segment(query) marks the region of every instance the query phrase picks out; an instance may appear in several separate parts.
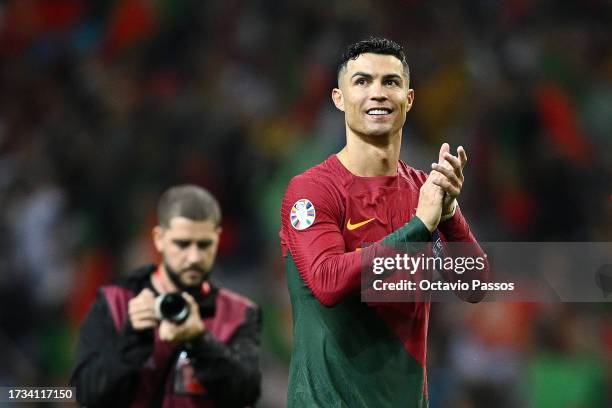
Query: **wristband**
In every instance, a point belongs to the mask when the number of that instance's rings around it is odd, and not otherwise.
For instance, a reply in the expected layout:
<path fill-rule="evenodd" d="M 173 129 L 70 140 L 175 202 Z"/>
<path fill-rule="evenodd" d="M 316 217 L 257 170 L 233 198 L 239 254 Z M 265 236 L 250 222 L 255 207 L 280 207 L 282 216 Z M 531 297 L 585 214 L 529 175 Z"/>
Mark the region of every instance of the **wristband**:
<path fill-rule="evenodd" d="M 453 202 L 453 208 L 451 212 L 442 216 L 441 215 L 440 222 L 444 222 L 450 219 L 455 215 L 458 204 L 456 199 L 454 199 Z"/>

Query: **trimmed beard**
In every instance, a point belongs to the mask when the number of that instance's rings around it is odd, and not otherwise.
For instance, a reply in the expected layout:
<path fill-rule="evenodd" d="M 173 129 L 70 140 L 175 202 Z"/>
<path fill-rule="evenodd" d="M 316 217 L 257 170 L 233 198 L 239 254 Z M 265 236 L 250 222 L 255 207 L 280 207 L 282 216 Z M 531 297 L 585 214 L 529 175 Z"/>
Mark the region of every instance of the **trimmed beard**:
<path fill-rule="evenodd" d="M 168 263 L 164 260 L 163 264 L 166 271 L 170 279 L 179 290 L 185 292 L 189 293 L 192 297 L 200 297 L 201 293 L 201 287 L 202 283 L 206 281 L 209 275 L 198 267 L 197 269 L 202 271 L 203 279 L 198 285 L 194 286 L 185 285 L 180 279 L 180 277 L 177 271 L 170 267 Z"/>

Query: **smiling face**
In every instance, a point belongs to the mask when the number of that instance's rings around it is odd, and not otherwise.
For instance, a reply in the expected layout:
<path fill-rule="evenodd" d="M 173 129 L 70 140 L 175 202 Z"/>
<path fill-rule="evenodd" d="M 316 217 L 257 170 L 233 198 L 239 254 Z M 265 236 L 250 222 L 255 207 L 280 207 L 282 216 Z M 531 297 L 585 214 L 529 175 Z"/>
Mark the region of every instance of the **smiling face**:
<path fill-rule="evenodd" d="M 407 74 L 400 60 L 394 56 L 369 53 L 359 55 L 355 60 L 349 60 L 339 77 L 339 88 L 335 88 L 332 93 L 332 98 L 337 108 L 345 113 L 345 121 L 349 132 L 363 137 L 372 136 L 392 136 L 400 133 L 406 118 L 406 113 L 410 110 L 414 97 L 414 91 L 410 89 Z"/>
<path fill-rule="evenodd" d="M 221 229 L 211 220 L 195 221 L 179 216 L 171 219 L 168 228 L 157 226 L 153 231 L 154 242 L 157 250 L 162 254 L 166 270 L 172 280 L 187 288 L 198 287 L 204 281 L 213 265 L 217 251 Z"/>

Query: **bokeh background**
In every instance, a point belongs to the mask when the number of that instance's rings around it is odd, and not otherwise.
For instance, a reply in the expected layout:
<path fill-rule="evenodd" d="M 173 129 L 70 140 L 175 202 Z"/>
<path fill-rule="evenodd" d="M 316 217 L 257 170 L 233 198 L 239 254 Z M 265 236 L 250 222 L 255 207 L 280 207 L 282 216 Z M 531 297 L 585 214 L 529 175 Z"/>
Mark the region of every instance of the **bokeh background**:
<path fill-rule="evenodd" d="M 344 141 L 343 117 L 330 100 L 337 61 L 345 45 L 371 35 L 385 35 L 401 43 L 407 52 L 416 99 L 404 130 L 402 158 L 416 168 L 428 169 L 442 142 L 466 146 L 469 158 L 461 207 L 480 241 L 612 241 L 612 4 L 606 0 L 367 1 L 169 0 L 18 0 L 0 2 L 0 385 L 66 385 L 79 326 L 100 285 L 156 258 L 150 239 L 157 197 L 172 183 L 197 183 L 211 190 L 222 203 L 224 232 L 215 274 L 224 284 L 254 298 L 264 309 L 262 364 L 264 379 L 261 407 L 284 407 L 291 345 L 291 317 L 278 238 L 280 201 L 288 179 L 341 149 Z M 434 304 L 430 318 L 428 365 L 431 407 L 612 407 L 612 308 L 607 304 L 530 304 L 486 303 L 477 305 Z"/>

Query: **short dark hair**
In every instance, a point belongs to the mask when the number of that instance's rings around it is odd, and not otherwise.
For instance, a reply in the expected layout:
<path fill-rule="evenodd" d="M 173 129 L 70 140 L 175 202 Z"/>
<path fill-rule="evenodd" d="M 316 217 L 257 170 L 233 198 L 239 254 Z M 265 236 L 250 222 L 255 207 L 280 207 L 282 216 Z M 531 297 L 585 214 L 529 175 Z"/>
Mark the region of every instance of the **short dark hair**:
<path fill-rule="evenodd" d="M 409 68 L 403 48 L 397 43 L 388 39 L 380 37 L 372 37 L 355 43 L 348 46 L 342 56 L 337 68 L 338 81 L 341 73 L 345 68 L 349 60 L 355 60 L 361 55 L 367 53 L 386 55 L 392 55 L 401 61 L 407 76 L 409 79 Z"/>
<path fill-rule="evenodd" d="M 216 226 L 220 226 L 221 220 L 221 212 L 219 204 L 212 194 L 200 187 L 195 185 L 186 184 L 172 187 L 165 191 L 160 198 L 157 211 L 159 225 L 165 228 L 168 228 L 172 219 L 176 217 L 183 217 L 195 221 L 203 221 L 210 220 L 214 222 Z"/>

